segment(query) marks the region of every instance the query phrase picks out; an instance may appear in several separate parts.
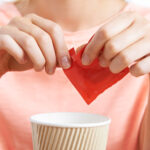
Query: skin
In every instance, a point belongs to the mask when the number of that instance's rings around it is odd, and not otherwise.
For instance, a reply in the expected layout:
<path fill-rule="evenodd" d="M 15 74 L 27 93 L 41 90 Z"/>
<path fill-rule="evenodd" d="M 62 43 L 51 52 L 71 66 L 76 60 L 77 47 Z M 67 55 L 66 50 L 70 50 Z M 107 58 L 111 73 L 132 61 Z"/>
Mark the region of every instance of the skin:
<path fill-rule="evenodd" d="M 17 70 L 20 71 L 25 70 L 33 68 L 37 71 L 41 71 L 45 66 L 45 69 L 48 74 L 52 74 L 55 70 L 57 63 L 65 69 L 70 67 L 69 59 L 69 55 L 67 49 L 67 47 L 64 40 L 63 32 L 60 26 L 55 23 L 51 21 L 38 16 L 34 14 L 30 14 L 23 17 L 17 17 L 11 20 L 9 24 L 5 26 L 0 29 L 0 41 L 1 49 L 5 49 L 6 53 L 6 59 L 8 59 L 7 64 L 6 72 L 7 71 Z M 8 54 L 13 57 L 8 57 L 7 54 Z"/>
<path fill-rule="evenodd" d="M 120 0 L 116 0 L 111 2 L 111 4 L 117 6 L 110 9 L 110 1 L 107 0 L 105 1 L 93 0 L 95 1 L 90 0 L 89 2 L 85 1 L 80 2 L 80 8 L 76 1 L 72 0 L 72 1 L 67 0 L 63 1 L 55 0 L 22 0 L 18 3 L 15 4 L 23 17 L 19 17 L 13 18 L 7 26 L 3 26 L 0 30 L 0 47 L 4 54 L 1 59 L 0 70 L 0 74 L 2 75 L 9 71 L 22 71 L 27 70 L 33 68 L 37 71 L 42 71 L 45 67 L 45 71 L 49 74 L 53 74 L 57 65 L 67 70 L 71 65 L 67 47 L 64 39 L 63 30 L 68 28 L 72 31 L 91 27 L 98 23 L 103 21 L 119 11 L 125 5 L 124 1 Z M 93 16 L 93 11 L 97 12 L 98 15 Z M 105 13 L 105 15 L 102 15 L 102 9 Z M 67 21 L 71 22 L 69 27 Z M 107 12 L 103 7 L 104 5 L 107 10 Z M 88 4 L 92 3 L 92 5 Z M 92 19 L 92 21 L 88 20 Z"/>
<path fill-rule="evenodd" d="M 97 31 L 95 35 L 85 50 L 82 59 L 82 61 L 84 65 L 88 65 L 92 63 L 94 59 L 98 57 L 99 59 L 100 65 L 103 67 L 109 67 L 112 73 L 118 73 L 122 71 L 127 67 L 131 68 L 130 69 L 131 74 L 135 76 L 139 76 L 150 72 L 150 55 L 149 57 L 150 49 L 150 38 L 149 34 L 150 30 L 150 23 L 145 19 L 141 16 L 137 14 L 129 12 L 125 12 L 127 13 L 122 13 L 118 15 L 118 16 L 114 18 Z M 111 28 L 114 27 L 116 28 Z"/>
<path fill-rule="evenodd" d="M 17 70 L 18 71 L 27 70 L 33 68 L 37 71 L 41 71 L 44 67 L 48 74 L 54 73 L 56 66 L 60 66 L 64 68 L 69 68 L 71 64 L 63 34 L 63 30 L 75 31 L 89 28 L 104 21 L 119 11 L 125 6 L 125 2 L 121 0 L 64 0 L 23 0 L 16 4 L 17 8 L 22 13 L 23 17 L 19 17 L 12 19 L 8 25 L 0 28 L 0 48 L 4 54 L 1 60 L 0 68 L 1 74 L 11 71 Z M 103 67 L 109 67 L 113 73 L 118 73 L 127 67 L 129 67 L 130 71 L 133 76 L 140 76 L 150 72 L 150 34 L 149 36 L 150 29 L 150 25 L 148 21 L 141 16 L 135 13 L 124 12 L 114 17 L 96 32 L 93 38 L 84 51 L 82 58 L 82 63 L 85 65 L 89 65 L 94 59 L 99 58 L 100 65 Z M 149 127 L 150 121 L 150 104 L 148 104 L 146 109 L 141 128 L 139 138 L 139 150 L 146 150 L 150 149 L 150 145 L 149 141 L 150 135 Z"/>
<path fill-rule="evenodd" d="M 90 28 L 96 25 L 101 23 L 114 14 L 118 13 L 126 4 L 123 0 L 21 0 L 20 3 L 17 3 L 17 7 L 22 14 L 23 16 L 29 14 L 29 13 L 33 13 L 53 21 L 58 24 L 60 25 L 63 30 L 72 31 L 82 30 Z"/>

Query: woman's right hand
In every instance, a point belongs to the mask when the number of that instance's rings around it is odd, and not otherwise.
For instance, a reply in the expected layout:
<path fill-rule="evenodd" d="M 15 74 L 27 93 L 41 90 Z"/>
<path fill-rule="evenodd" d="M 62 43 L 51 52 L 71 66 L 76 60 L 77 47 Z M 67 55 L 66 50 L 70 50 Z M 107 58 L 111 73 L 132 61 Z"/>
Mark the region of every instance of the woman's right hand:
<path fill-rule="evenodd" d="M 57 65 L 61 66 L 62 68 L 66 69 L 70 67 L 70 59 L 66 44 L 65 43 L 64 39 L 63 32 L 60 26 L 55 23 L 51 21 L 38 16 L 34 14 L 30 14 L 24 17 L 17 17 L 11 20 L 9 24 L 0 28 L 0 53 L 4 53 L 0 57 L 0 71 L 4 72 L 11 71 L 22 71 L 27 70 L 33 68 L 37 71 L 41 71 L 45 67 L 46 72 L 49 74 L 53 74 L 55 70 Z"/>

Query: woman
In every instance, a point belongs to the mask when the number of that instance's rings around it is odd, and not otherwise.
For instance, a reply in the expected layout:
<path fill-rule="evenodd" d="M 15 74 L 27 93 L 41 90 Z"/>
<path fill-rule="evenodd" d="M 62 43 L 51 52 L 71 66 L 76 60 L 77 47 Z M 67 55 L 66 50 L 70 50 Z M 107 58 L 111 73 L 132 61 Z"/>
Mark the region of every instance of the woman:
<path fill-rule="evenodd" d="M 31 132 L 29 118 L 32 115 L 38 113 L 60 111 L 77 111 L 97 113 L 105 115 L 112 119 L 112 123 L 110 127 L 110 132 L 107 150 L 146 150 L 150 149 L 149 137 L 150 135 L 148 129 L 150 117 L 149 113 L 150 107 L 147 103 L 148 89 L 148 77 L 146 74 L 150 72 L 150 36 L 149 38 L 150 28 L 149 21 L 144 18 L 149 18 L 150 10 L 138 7 L 132 4 L 128 4 L 123 0 L 91 0 L 87 1 L 81 0 L 22 0 L 15 3 L 6 3 L 0 6 L 0 21 L 1 25 L 0 32 L 0 73 L 1 77 L 0 84 L 0 150 L 32 150 L 32 145 Z M 68 50 L 73 47 L 80 49 L 91 37 L 95 32 L 95 35 L 84 51 L 82 62 L 85 65 L 89 65 L 94 59 L 99 57 L 101 67 L 109 67 L 113 73 L 120 73 L 125 67 L 130 67 L 130 73 L 120 81 L 100 95 L 91 105 L 87 106 L 79 95 L 66 78 L 62 71 L 59 67 L 66 69 L 71 67 L 71 63 Z M 141 76 L 137 78 L 134 76 Z"/>

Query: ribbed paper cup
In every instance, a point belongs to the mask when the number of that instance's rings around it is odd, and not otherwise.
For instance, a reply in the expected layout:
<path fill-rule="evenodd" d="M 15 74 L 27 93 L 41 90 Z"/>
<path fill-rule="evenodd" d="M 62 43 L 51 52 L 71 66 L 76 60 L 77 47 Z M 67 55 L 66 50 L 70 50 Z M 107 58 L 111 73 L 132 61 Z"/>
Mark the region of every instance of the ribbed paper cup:
<path fill-rule="evenodd" d="M 106 146 L 107 142 L 110 119 L 106 117 L 95 114 L 77 113 L 49 113 L 45 114 L 41 114 L 35 115 L 31 117 L 32 133 L 33 144 L 34 150 L 106 150 Z"/>

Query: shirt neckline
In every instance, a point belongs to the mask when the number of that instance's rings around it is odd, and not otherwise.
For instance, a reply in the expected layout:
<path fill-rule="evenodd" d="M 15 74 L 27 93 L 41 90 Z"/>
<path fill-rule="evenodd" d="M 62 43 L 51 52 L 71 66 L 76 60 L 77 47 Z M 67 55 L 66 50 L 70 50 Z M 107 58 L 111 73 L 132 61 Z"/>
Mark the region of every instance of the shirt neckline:
<path fill-rule="evenodd" d="M 106 22 L 119 13 L 124 11 L 129 7 L 129 3 L 127 2 L 126 2 L 125 6 L 116 13 L 101 23 L 98 24 L 94 26 L 87 29 L 84 29 L 76 31 L 71 31 L 63 30 L 65 36 L 73 36 L 82 34 L 94 31 L 100 27 L 101 26 L 105 24 Z M 19 13 L 21 16 L 21 14 L 18 9 L 15 5 L 15 4 L 9 2 L 8 4 L 12 4 L 14 8 L 15 8 L 17 13 Z"/>

